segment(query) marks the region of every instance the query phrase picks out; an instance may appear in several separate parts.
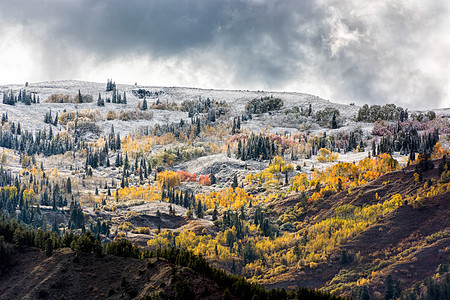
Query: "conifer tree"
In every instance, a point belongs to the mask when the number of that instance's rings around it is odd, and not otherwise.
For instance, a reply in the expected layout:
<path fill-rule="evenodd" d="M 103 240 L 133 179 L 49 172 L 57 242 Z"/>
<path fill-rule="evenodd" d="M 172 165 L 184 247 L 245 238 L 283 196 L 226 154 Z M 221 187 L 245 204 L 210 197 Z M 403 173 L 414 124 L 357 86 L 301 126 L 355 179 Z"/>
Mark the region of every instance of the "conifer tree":
<path fill-rule="evenodd" d="M 147 110 L 148 106 L 147 108 L 147 100 L 144 98 L 141 108 L 141 110 Z"/>

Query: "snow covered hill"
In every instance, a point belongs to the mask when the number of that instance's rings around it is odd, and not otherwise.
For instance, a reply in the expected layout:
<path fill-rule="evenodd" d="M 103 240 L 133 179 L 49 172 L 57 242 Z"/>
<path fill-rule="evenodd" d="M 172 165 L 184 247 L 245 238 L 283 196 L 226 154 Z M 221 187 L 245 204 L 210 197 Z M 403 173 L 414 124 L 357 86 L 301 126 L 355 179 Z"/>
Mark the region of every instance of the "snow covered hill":
<path fill-rule="evenodd" d="M 27 86 L 18 84 L 0 86 L 0 93 L 12 91 L 18 96 L 19 91 L 24 89 L 28 92 L 40 97 L 40 103 L 29 106 L 19 103 L 14 106 L 7 105 L 0 103 L 0 112 L 7 112 L 11 120 L 23 123 L 24 128 L 35 130 L 47 126 L 44 122 L 44 115 L 51 110 L 53 116 L 64 111 L 90 109 L 96 109 L 100 112 L 127 110 L 136 110 L 142 99 L 138 99 L 131 91 L 141 89 L 160 93 L 158 98 L 161 103 L 175 103 L 179 105 L 184 101 L 210 98 L 219 101 L 225 101 L 230 105 L 231 115 L 237 116 L 243 114 L 247 103 L 251 99 L 269 96 L 278 97 L 284 100 L 284 108 L 301 107 L 307 108 L 310 103 L 314 111 L 320 110 L 330 106 L 339 110 L 342 117 L 349 118 L 355 116 L 358 110 L 357 106 L 333 103 L 315 96 L 303 93 L 281 92 L 248 91 L 238 90 L 218 90 L 178 87 L 158 87 L 116 84 L 117 90 L 121 93 L 126 92 L 127 98 L 127 105 L 120 104 L 106 103 L 104 107 L 98 107 L 96 103 L 99 93 L 103 98 L 111 97 L 112 92 L 105 92 L 106 84 L 69 80 L 37 83 L 31 83 Z M 114 126 L 117 131 L 124 135 L 141 126 L 148 126 L 152 127 L 156 124 L 178 122 L 182 119 L 188 119 L 188 113 L 177 111 L 152 110 L 154 117 L 150 120 L 138 120 L 126 121 L 114 120 Z M 82 94 L 91 94 L 95 102 L 82 104 L 62 103 L 46 103 L 45 101 L 51 94 L 67 94 L 73 96 L 77 95 L 79 89 Z M 248 128 L 255 131 L 273 123 L 276 119 L 271 122 L 264 118 L 255 120 L 252 124 L 248 124 Z M 108 131 L 113 123 L 102 117 L 98 123 L 103 129 Z M 157 98 L 147 98 L 150 106 Z M 279 130 L 290 128 L 289 124 L 284 124 Z M 272 130 L 277 131 L 276 125 Z M 294 127 L 290 129 L 299 129 Z"/>

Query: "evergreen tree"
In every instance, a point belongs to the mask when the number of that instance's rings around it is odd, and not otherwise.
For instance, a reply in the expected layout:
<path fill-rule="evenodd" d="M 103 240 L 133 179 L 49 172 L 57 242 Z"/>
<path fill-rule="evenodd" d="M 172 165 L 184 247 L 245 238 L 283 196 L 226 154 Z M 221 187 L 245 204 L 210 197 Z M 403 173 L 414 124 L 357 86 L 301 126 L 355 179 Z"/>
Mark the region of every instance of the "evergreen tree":
<path fill-rule="evenodd" d="M 203 208 L 201 201 L 199 200 L 197 204 L 197 207 L 196 214 L 198 218 L 203 218 L 204 215 Z"/>
<path fill-rule="evenodd" d="M 100 92 L 98 98 L 97 103 L 98 106 L 103 106 L 105 105 L 104 101 L 101 97 L 101 96 Z"/>
<path fill-rule="evenodd" d="M 238 181 L 236 173 L 235 175 L 234 173 L 233 180 L 231 187 L 234 189 L 237 187 L 238 187 Z"/>
<path fill-rule="evenodd" d="M 147 100 L 144 98 L 141 108 L 141 110 L 147 110 L 148 106 L 147 108 Z"/>
<path fill-rule="evenodd" d="M 332 120 L 331 123 L 331 128 L 333 129 L 337 129 L 338 127 L 337 121 L 336 118 L 336 114 L 333 114 Z"/>
<path fill-rule="evenodd" d="M 370 300 L 370 297 L 369 292 L 367 286 L 359 286 L 357 290 L 357 300 Z"/>
<path fill-rule="evenodd" d="M 389 300 L 393 299 L 394 293 L 394 282 L 392 276 L 389 274 L 385 279 L 384 283 L 385 285 L 385 300 Z"/>
<path fill-rule="evenodd" d="M 53 252 L 53 242 L 52 238 L 48 238 L 46 241 L 45 246 L 45 251 L 47 256 L 51 256 Z"/>
<path fill-rule="evenodd" d="M 80 89 L 78 91 L 78 99 L 79 103 L 83 103 L 83 99 Z"/>

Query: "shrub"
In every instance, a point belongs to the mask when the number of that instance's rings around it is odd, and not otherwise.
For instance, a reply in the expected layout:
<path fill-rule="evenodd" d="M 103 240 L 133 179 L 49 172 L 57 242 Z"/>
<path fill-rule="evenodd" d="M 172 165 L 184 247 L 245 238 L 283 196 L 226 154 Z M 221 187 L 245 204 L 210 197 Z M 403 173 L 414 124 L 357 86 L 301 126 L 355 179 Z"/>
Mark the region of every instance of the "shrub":
<path fill-rule="evenodd" d="M 316 159 L 320 162 L 332 162 L 337 160 L 338 156 L 338 154 L 337 153 L 333 153 L 330 151 L 324 148 L 320 148 L 322 149 L 319 149 L 319 155 Z"/>
<path fill-rule="evenodd" d="M 48 103 L 73 103 L 73 97 L 69 95 L 65 94 L 53 94 L 48 97 L 48 99 L 44 101 Z"/>
<path fill-rule="evenodd" d="M 150 234 L 150 228 L 148 227 L 139 227 L 138 230 L 139 233 L 142 234 Z"/>
<path fill-rule="evenodd" d="M 112 120 L 117 119 L 117 113 L 114 111 L 108 111 L 108 113 L 106 115 L 106 119 L 108 120 Z"/>
<path fill-rule="evenodd" d="M 208 175 L 200 175 L 199 178 L 199 184 L 205 186 L 210 186 L 211 184 L 210 176 Z"/>

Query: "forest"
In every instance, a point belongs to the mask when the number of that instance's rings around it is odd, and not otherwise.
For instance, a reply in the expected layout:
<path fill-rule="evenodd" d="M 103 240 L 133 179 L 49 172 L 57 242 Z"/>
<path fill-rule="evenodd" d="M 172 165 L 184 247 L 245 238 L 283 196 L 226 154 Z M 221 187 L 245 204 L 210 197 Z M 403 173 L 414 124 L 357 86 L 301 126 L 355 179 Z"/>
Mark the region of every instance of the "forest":
<path fill-rule="evenodd" d="M 340 108 L 318 100 L 293 101 L 281 94 L 246 95 L 237 107 L 225 97 L 221 99 L 200 90 L 185 97 L 168 89 L 117 85 L 109 78 L 106 85 L 98 85 L 88 90 L 74 84 L 64 94 L 59 90 L 47 92 L 32 86 L 4 90 L 0 131 L 0 253 L 4 270 L 13 253 L 25 247 L 37 247 L 49 257 L 57 249 L 69 247 L 76 252 L 144 259 L 158 257 L 180 266 L 186 266 L 219 282 L 234 297 L 242 299 L 325 299 L 343 297 L 358 299 L 447 299 L 450 281 L 448 266 L 449 248 L 443 246 L 450 238 L 448 225 L 442 224 L 412 232 L 392 248 L 380 246 L 372 252 L 361 246 L 363 237 L 384 224 L 397 222 L 396 216 L 408 211 L 425 220 L 433 214 L 446 213 L 450 188 L 450 129 L 448 117 L 433 112 L 414 112 L 392 104 Z M 419 260 L 419 254 L 431 247 L 442 254 L 424 272 L 404 279 L 392 268 Z M 19 115 L 29 108 L 40 111 L 40 118 L 31 121 Z M 293 127 L 279 125 L 279 119 L 288 120 Z M 434 209 L 445 204 L 443 212 Z M 352 116 L 344 111 L 351 109 L 355 112 Z"/>

